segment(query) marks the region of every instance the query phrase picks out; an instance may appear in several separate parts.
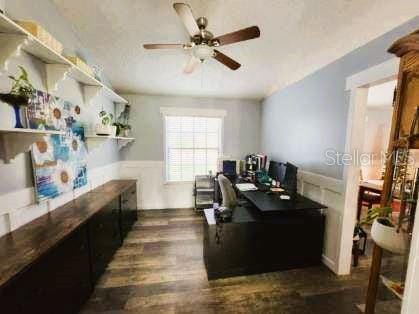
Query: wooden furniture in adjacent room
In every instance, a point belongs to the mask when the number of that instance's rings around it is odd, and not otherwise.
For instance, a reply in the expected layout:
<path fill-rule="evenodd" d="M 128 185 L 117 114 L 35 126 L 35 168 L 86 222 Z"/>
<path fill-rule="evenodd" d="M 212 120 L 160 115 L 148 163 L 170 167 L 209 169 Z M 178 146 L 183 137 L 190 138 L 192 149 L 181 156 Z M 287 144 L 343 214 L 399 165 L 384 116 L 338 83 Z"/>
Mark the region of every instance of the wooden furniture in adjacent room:
<path fill-rule="evenodd" d="M 359 187 L 358 199 L 357 212 L 357 220 L 360 220 L 362 210 L 362 206 L 366 206 L 370 210 L 374 204 L 380 204 L 381 198 L 381 193 L 383 185 L 383 180 L 365 180 L 360 182 Z"/>
<path fill-rule="evenodd" d="M 4 236 L 0 238 L 0 301 L 2 313 L 29 313 L 33 314 L 64 313 L 76 313 L 91 294 L 95 283 L 104 271 L 116 250 L 121 244 L 129 229 L 137 218 L 136 180 L 116 180 L 109 182 Z"/>
<path fill-rule="evenodd" d="M 389 52 L 401 58 L 400 62 L 396 95 L 394 107 L 388 152 L 389 156 L 393 156 L 400 149 L 419 149 L 419 133 L 417 129 L 419 98 L 419 29 L 417 31 L 396 41 L 389 49 Z M 377 245 L 374 245 L 373 256 L 367 296 L 365 313 L 370 314 L 374 313 L 380 275 L 380 272 L 383 249 Z M 392 201 L 393 176 L 395 167 L 392 157 L 387 160 L 382 192 L 381 207 L 389 206 Z M 400 207 L 400 215 L 403 219 L 405 205 L 402 200 Z"/>

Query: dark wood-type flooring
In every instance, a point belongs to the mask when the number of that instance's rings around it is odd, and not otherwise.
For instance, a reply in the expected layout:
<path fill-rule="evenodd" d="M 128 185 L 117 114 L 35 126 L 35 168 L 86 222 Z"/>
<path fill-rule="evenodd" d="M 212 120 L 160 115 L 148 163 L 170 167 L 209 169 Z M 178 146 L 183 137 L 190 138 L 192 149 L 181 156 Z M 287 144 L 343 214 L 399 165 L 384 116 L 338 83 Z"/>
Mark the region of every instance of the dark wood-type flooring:
<path fill-rule="evenodd" d="M 248 313 L 320 314 L 333 313 L 359 313 L 364 303 L 368 280 L 369 262 L 368 258 L 361 258 L 359 267 L 353 270 L 350 276 L 337 277 L 324 266 L 208 281 L 206 275 L 202 254 L 202 246 L 203 218 L 190 209 L 164 210 L 140 211 L 138 221 L 115 256 L 100 280 L 92 296 L 81 313 Z M 380 287 L 377 313 L 400 313 L 400 302 L 384 288 Z M 393 268 L 400 262 L 389 256 L 383 261 L 384 268 Z"/>

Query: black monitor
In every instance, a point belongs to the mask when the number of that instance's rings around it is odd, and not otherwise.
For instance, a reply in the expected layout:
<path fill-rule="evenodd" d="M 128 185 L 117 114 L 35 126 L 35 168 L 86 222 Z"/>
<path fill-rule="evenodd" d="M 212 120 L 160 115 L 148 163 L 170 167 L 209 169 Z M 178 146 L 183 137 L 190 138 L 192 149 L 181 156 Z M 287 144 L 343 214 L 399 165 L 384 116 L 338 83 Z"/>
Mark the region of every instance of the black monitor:
<path fill-rule="evenodd" d="M 296 193 L 297 189 L 297 177 L 298 167 L 288 162 L 287 162 L 285 166 L 286 167 L 284 180 L 280 182 L 284 189 L 291 193 Z"/>
<path fill-rule="evenodd" d="M 269 165 L 268 176 L 274 180 L 281 182 L 284 180 L 285 174 L 285 166 L 283 163 L 274 161 L 270 161 Z"/>
<path fill-rule="evenodd" d="M 222 168 L 223 172 L 226 176 L 235 176 L 237 175 L 237 171 L 236 170 L 237 164 L 236 160 L 224 160 L 222 161 L 223 169 Z"/>

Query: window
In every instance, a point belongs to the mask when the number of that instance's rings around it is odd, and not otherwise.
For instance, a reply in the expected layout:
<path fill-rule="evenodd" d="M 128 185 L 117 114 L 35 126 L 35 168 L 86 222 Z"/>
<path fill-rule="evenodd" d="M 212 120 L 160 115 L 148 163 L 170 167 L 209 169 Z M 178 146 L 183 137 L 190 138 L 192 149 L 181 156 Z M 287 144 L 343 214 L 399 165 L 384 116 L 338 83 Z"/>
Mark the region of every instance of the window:
<path fill-rule="evenodd" d="M 206 174 L 210 171 L 215 174 L 217 167 L 217 161 L 221 153 L 221 138 L 222 118 L 214 117 L 177 116 L 165 115 L 166 142 L 166 180 L 171 182 L 176 181 L 193 181 L 196 175 L 202 175 Z"/>

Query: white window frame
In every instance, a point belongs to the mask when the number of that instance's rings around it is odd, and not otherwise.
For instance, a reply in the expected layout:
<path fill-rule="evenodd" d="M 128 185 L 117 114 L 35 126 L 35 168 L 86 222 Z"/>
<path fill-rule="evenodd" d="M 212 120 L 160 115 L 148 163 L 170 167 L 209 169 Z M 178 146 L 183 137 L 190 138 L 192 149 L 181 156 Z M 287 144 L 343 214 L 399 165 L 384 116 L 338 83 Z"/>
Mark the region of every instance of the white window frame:
<path fill-rule="evenodd" d="M 175 107 L 161 107 L 160 112 L 162 116 L 163 124 L 163 145 L 164 155 L 163 176 L 163 180 L 165 185 L 179 184 L 190 184 L 195 181 L 169 181 L 167 173 L 167 151 L 166 128 L 166 116 L 188 116 L 192 117 L 215 118 L 221 118 L 219 153 L 219 158 L 223 156 L 224 134 L 224 119 L 227 114 L 226 110 L 209 109 L 197 108 Z"/>

